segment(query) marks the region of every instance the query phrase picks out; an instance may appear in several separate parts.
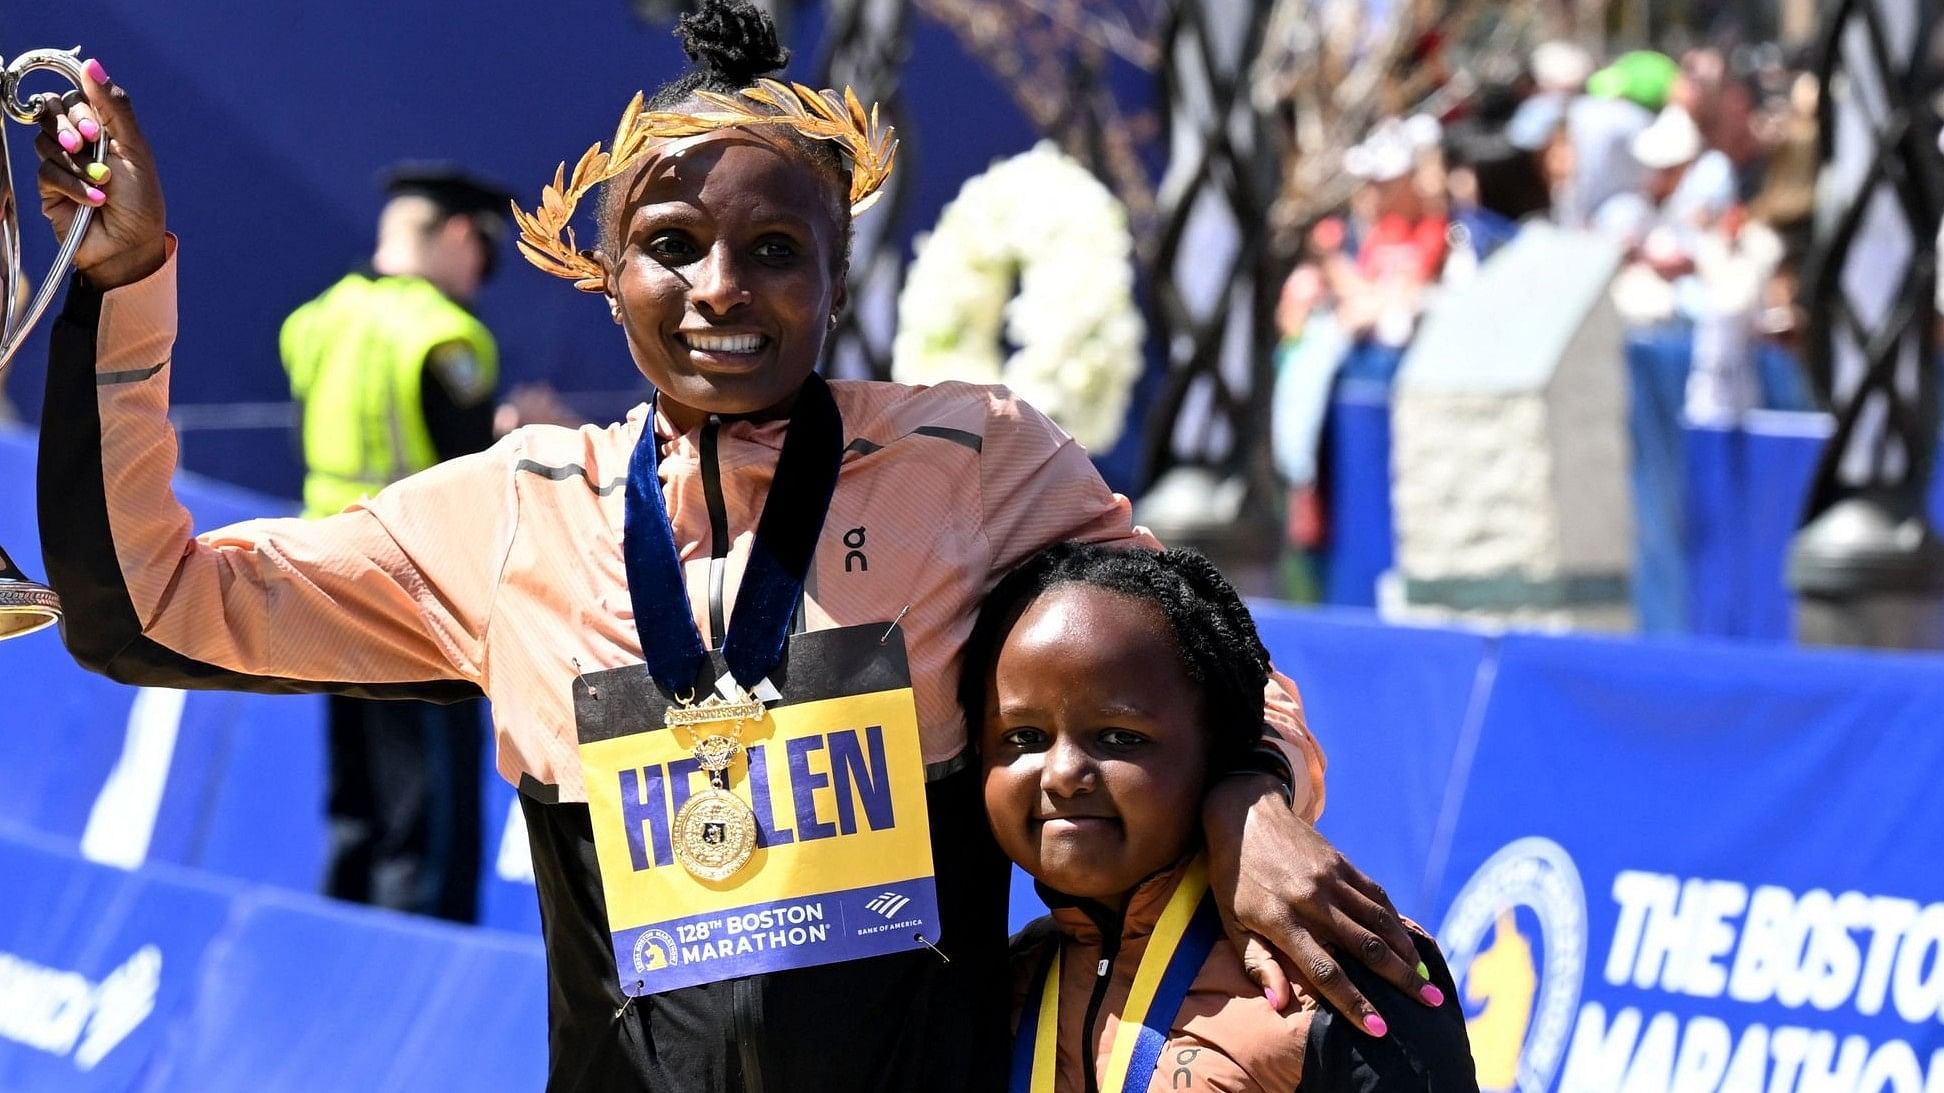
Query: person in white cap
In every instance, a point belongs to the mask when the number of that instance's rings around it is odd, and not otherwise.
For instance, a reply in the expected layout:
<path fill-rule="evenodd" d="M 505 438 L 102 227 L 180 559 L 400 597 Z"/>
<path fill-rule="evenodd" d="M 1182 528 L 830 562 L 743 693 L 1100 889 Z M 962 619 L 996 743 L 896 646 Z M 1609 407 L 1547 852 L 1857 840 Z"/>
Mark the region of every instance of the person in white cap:
<path fill-rule="evenodd" d="M 1733 166 L 1719 151 L 1707 148 L 1692 117 L 1679 106 L 1666 107 L 1649 126 L 1634 136 L 1628 146 L 1632 158 L 1645 173 L 1644 193 L 1622 195 L 1602 205 L 1594 219 L 1594 228 L 1635 250 L 1669 280 L 1687 271 L 1695 233 L 1714 225 L 1734 204 L 1736 193 Z"/>
<path fill-rule="evenodd" d="M 1648 192 L 1667 218 L 1698 225 L 1714 222 L 1736 199 L 1734 165 L 1722 151 L 1706 145 L 1698 125 L 1684 108 L 1671 106 L 1662 111 L 1653 124 L 1634 138 L 1631 148 L 1636 159 L 1649 171 Z"/>
<path fill-rule="evenodd" d="M 1388 344 L 1403 344 L 1415 320 L 1418 293 L 1437 276 L 1447 250 L 1447 223 L 1437 189 L 1427 180 L 1426 160 L 1436 156 L 1440 130 L 1429 118 L 1381 123 L 1366 140 L 1345 154 L 1345 171 L 1364 181 L 1374 193 L 1372 220 L 1353 261 L 1334 253 L 1323 264 L 1332 291 L 1339 300 L 1338 318 L 1348 332 L 1359 336 L 1373 333 Z"/>
<path fill-rule="evenodd" d="M 1279 473 L 1291 490 L 1297 525 L 1314 525 L 1316 454 L 1332 382 L 1348 351 L 1365 338 L 1390 346 L 1403 346 L 1414 331 L 1425 287 L 1438 276 L 1448 249 L 1447 221 L 1442 203 L 1441 127 L 1429 117 L 1381 122 L 1363 142 L 1345 152 L 1343 169 L 1363 184 L 1353 204 L 1367 207 L 1367 219 L 1349 255 L 1343 222 L 1331 217 L 1318 224 L 1309 238 L 1316 265 L 1304 264 L 1291 274 L 1277 316 L 1284 340 L 1277 353 L 1276 380 L 1272 395 L 1272 454 Z"/>
<path fill-rule="evenodd" d="M 1780 252 L 1772 231 L 1743 229 L 1737 208 L 1734 166 L 1720 150 L 1707 148 L 1700 129 L 1685 108 L 1669 105 L 1629 145 L 1634 158 L 1648 172 L 1646 200 L 1635 207 L 1633 225 L 1609 227 L 1631 239 L 1635 261 L 1616 283 L 1615 298 L 1623 317 L 1639 325 L 1679 319 L 1693 323 L 1693 355 L 1684 409 L 1691 424 L 1729 425 L 1760 401 L 1752 359 L 1752 325 L 1761 289 Z"/>

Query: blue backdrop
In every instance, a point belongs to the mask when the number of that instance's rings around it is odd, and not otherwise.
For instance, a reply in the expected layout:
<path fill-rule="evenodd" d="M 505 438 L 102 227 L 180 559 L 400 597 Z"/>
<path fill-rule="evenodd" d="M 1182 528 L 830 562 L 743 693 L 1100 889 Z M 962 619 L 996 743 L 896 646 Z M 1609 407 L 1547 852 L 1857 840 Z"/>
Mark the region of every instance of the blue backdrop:
<path fill-rule="evenodd" d="M 0 29 L 0 55 L 79 43 L 130 92 L 160 163 L 171 228 L 179 234 L 182 322 L 172 394 L 178 406 L 288 400 L 275 337 L 283 316 L 370 255 L 381 198 L 374 181 L 379 168 L 402 159 L 448 158 L 501 181 L 531 206 L 558 163 L 607 138 L 630 95 L 679 75 L 686 63 L 669 29 L 635 19 L 631 0 L 482 0 L 459 7 L 443 0 L 366 0 L 291 8 L 242 0 L 65 0 L 53 5 L 12 4 Z M 913 175 L 909 205 L 894 232 L 903 245 L 932 224 L 966 178 L 1034 143 L 1034 132 L 1009 95 L 947 29 L 913 10 L 901 113 L 889 117 L 901 134 L 900 169 Z M 617 420 L 645 389 L 604 306 L 524 263 L 509 247 L 477 308 L 502 345 L 506 385 L 546 379 L 565 392 L 609 393 L 576 402 L 583 412 Z M 191 433 L 183 445 L 185 467 L 278 496 L 297 497 L 301 472 L 287 425 Z M 31 271 L 44 270 L 53 252 L 52 234 L 33 210 L 27 130 L 12 123 L 16 178 L 29 186 L 22 227 Z M 45 330 L 23 349 L 5 391 L 29 422 L 40 417 Z M 822 4 L 803 3 L 794 22 L 792 76 L 810 77 L 822 28 Z M 1111 483 L 1126 491 L 1134 487 L 1139 440 L 1131 436 L 1099 459 Z M 1122 101 L 1138 105 L 1152 94 L 1153 78 L 1116 62 L 1109 74 Z"/>

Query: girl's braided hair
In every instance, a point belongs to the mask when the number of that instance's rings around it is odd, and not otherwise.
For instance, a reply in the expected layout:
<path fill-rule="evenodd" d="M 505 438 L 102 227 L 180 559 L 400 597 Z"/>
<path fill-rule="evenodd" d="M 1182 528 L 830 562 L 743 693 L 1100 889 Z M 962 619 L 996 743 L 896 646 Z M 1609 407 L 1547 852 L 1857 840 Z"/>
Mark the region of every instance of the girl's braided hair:
<path fill-rule="evenodd" d="M 682 75 L 658 88 L 645 104 L 646 111 L 673 110 L 699 90 L 732 95 L 785 68 L 792 52 L 778 42 L 773 20 L 744 0 L 704 0 L 697 11 L 680 17 L 675 32 L 693 66 Z M 852 220 L 848 200 L 850 168 L 836 144 L 784 130 L 783 138 L 800 147 L 811 163 L 831 174 L 829 207 L 842 239 L 844 261 L 847 266 Z M 625 195 L 637 171 L 629 171 L 603 184 L 598 210 L 601 247 L 610 257 L 618 256 Z"/>
<path fill-rule="evenodd" d="M 1250 613 L 1234 588 L 1207 558 L 1189 550 L 1154 550 L 1066 543 L 1045 548 L 1003 578 L 986 598 L 965 649 L 958 694 L 975 741 L 984 720 L 987 688 L 1003 640 L 1034 599 L 1064 584 L 1084 584 L 1155 604 L 1168 620 L 1183 667 L 1200 692 L 1213 774 L 1233 768 L 1261 737 L 1265 689 L 1271 664 Z"/>

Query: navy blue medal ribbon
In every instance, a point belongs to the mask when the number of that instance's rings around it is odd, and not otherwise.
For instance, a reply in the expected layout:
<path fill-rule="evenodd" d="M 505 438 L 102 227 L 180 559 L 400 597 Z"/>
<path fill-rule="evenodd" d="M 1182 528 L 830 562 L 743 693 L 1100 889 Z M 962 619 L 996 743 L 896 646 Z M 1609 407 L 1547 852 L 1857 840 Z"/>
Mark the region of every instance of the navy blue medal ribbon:
<path fill-rule="evenodd" d="M 825 381 L 813 372 L 800 388 L 723 642 L 723 656 L 737 685 L 753 690 L 779 662 L 834 491 L 843 455 L 841 414 Z M 659 451 L 653 405 L 630 460 L 624 503 L 623 553 L 629 593 L 644 659 L 652 677 L 671 698 L 695 700 L 713 689 L 713 681 L 703 678 L 709 659 L 693 614 L 658 475 Z"/>
<path fill-rule="evenodd" d="M 1156 990 L 1153 1003 L 1140 1023 L 1138 1037 L 1122 1080 L 1123 1093 L 1146 1089 L 1147 1079 L 1159 1066 L 1172 1024 L 1213 947 L 1224 935 L 1213 895 L 1204 895 L 1180 946 L 1173 955 Z"/>

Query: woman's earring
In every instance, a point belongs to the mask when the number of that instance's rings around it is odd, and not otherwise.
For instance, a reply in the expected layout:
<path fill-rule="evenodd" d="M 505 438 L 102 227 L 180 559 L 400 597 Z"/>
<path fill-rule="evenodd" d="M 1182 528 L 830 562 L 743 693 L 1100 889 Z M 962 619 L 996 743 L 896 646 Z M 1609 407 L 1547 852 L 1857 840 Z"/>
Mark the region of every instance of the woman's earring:
<path fill-rule="evenodd" d="M 839 323 L 840 315 L 834 311 L 829 317 L 828 322 L 828 329 L 834 330 Z"/>
<path fill-rule="evenodd" d="M 622 320 L 621 313 L 618 302 L 612 296 L 608 299 L 612 321 L 617 325 L 621 324 Z"/>

